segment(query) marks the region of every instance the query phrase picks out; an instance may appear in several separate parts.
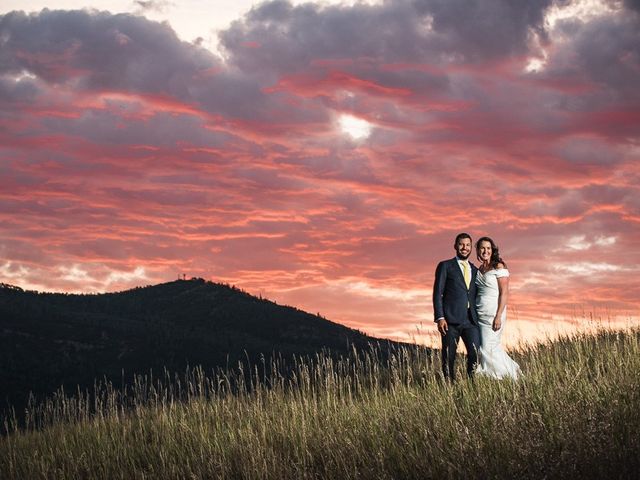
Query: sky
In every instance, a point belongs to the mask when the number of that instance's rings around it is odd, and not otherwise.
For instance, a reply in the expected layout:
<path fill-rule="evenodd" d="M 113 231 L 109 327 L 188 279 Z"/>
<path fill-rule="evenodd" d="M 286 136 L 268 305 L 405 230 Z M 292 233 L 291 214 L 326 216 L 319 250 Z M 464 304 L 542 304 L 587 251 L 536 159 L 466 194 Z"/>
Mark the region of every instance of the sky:
<path fill-rule="evenodd" d="M 436 263 L 454 256 L 453 241 L 458 232 L 492 236 L 511 272 L 506 343 L 512 345 L 600 324 L 619 326 L 640 325 L 640 4 L 637 0 L 521 1 L 401 0 L 372 2 L 130 1 L 69 1 L 3 0 L 0 4 L 0 281 L 32 290 L 99 293 L 193 277 L 236 285 L 252 294 L 309 311 L 376 336 L 437 344 L 431 299 Z"/>

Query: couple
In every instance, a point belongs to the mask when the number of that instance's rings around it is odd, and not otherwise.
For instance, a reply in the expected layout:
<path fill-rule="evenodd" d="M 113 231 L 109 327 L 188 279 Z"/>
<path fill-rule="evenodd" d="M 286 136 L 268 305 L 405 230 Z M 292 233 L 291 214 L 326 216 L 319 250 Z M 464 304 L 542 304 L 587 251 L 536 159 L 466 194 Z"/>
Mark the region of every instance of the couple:
<path fill-rule="evenodd" d="M 495 378 L 518 378 L 521 369 L 505 352 L 500 343 L 506 317 L 506 309 L 509 275 L 505 262 L 500 258 L 498 248 L 490 237 L 481 237 L 476 244 L 476 255 L 481 264 L 478 269 L 468 261 L 472 248 L 472 239 L 468 233 L 459 233 L 455 240 L 456 257 L 439 263 L 436 271 L 433 292 L 433 304 L 435 319 L 442 338 L 442 367 L 445 378 L 453 381 L 455 376 L 454 365 L 458 341 L 462 336 L 467 352 L 467 372 L 470 377 L 475 373 Z"/>

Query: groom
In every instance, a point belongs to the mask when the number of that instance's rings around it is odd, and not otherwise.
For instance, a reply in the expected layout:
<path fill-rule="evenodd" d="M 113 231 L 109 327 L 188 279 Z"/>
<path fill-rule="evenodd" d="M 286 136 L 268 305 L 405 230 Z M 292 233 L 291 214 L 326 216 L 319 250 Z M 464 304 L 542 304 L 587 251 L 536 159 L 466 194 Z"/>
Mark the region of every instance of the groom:
<path fill-rule="evenodd" d="M 442 338 L 442 367 L 445 379 L 455 380 L 454 368 L 457 345 L 461 337 L 465 345 L 467 352 L 467 374 L 471 378 L 477 361 L 477 354 L 480 344 L 480 339 L 477 314 L 475 309 L 476 291 L 475 281 L 477 272 L 477 268 L 467 260 L 472 250 L 472 241 L 470 235 L 466 233 L 461 233 L 456 236 L 454 247 L 456 252 L 456 257 L 439 263 L 436 270 L 433 292 L 433 304 L 435 321 Z"/>

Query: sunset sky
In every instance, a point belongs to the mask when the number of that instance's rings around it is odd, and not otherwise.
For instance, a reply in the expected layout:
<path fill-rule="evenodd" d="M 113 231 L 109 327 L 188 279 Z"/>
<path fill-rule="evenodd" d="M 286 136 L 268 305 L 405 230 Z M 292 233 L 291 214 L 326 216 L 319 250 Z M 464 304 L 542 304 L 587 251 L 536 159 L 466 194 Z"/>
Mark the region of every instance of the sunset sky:
<path fill-rule="evenodd" d="M 640 1 L 426 0 L 373 2 L 129 1 L 71 1 L 3 0 L 0 4 L 0 281 L 40 291 L 105 292 L 175 280 L 182 274 L 233 284 L 255 295 L 297 307 L 378 336 L 434 342 L 431 289 L 437 261 L 454 256 L 453 239 L 459 231 L 491 236 L 498 244 L 512 274 L 507 341 L 511 344 L 594 322 L 640 325 Z"/>

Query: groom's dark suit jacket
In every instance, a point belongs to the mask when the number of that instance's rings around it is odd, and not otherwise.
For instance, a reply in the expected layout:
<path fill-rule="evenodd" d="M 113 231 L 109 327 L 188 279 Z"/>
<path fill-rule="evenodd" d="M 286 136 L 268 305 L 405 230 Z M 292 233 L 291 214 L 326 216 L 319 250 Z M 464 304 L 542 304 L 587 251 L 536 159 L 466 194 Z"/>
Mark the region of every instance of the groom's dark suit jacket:
<path fill-rule="evenodd" d="M 439 263 L 436 270 L 433 294 L 434 320 L 444 317 L 449 324 L 457 325 L 467 323 L 469 318 L 468 312 L 470 312 L 471 322 L 476 325 L 478 324 L 478 319 L 475 307 L 476 295 L 476 288 L 475 281 L 477 273 L 477 268 L 469 262 L 471 269 L 471 278 L 469 290 L 467 289 L 463 274 L 456 258 L 443 261 Z"/>

